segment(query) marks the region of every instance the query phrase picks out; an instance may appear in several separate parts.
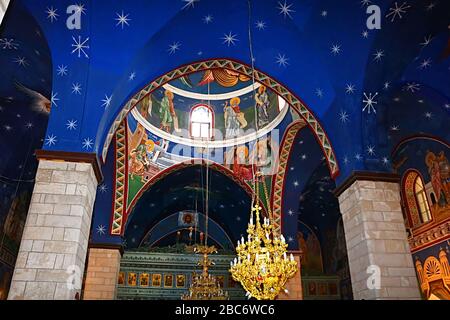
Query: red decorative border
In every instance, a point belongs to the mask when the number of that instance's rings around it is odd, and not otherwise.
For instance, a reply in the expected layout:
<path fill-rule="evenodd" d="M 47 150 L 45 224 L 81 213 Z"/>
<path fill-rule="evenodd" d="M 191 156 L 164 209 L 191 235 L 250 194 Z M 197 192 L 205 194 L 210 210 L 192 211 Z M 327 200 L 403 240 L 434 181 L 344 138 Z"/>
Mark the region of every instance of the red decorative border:
<path fill-rule="evenodd" d="M 120 228 L 120 234 L 123 235 L 124 231 L 124 227 L 126 223 L 126 220 L 143 193 L 150 189 L 154 185 L 161 180 L 171 174 L 179 170 L 189 167 L 198 165 L 205 166 L 208 164 L 208 167 L 221 173 L 231 179 L 247 192 L 247 193 L 251 198 L 253 194 L 253 189 L 246 183 L 237 177 L 234 172 L 224 166 L 212 161 L 197 158 L 193 158 L 193 159 L 182 162 L 165 169 L 161 171 L 148 180 L 135 196 L 129 205 L 127 210 L 124 209 L 124 213 Z M 263 204 L 261 200 L 259 204 L 263 209 L 263 215 L 267 217 L 267 213 Z"/>
<path fill-rule="evenodd" d="M 277 173 L 272 181 L 272 189 L 271 198 L 273 217 L 273 221 L 275 229 L 280 234 L 282 230 L 283 198 L 286 175 L 285 176 L 286 168 L 291 156 L 292 146 L 299 132 L 306 127 L 306 123 L 302 120 L 296 120 L 287 127 L 284 134 L 280 147 L 277 167 L 278 167 Z"/>

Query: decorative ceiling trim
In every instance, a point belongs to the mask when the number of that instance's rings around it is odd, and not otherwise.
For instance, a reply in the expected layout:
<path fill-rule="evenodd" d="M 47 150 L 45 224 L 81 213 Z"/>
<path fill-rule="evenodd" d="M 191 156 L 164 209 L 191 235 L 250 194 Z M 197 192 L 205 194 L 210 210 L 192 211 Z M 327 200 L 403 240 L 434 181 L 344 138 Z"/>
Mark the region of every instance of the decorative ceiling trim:
<path fill-rule="evenodd" d="M 224 93 L 220 94 L 205 94 L 188 91 L 184 90 L 168 84 L 163 85 L 163 88 L 168 90 L 180 96 L 188 98 L 208 101 L 210 100 L 214 101 L 221 100 L 227 100 L 232 98 L 242 96 L 257 89 L 262 85 L 259 83 L 255 83 L 255 85 L 250 85 L 244 88 L 231 92 Z"/>
<path fill-rule="evenodd" d="M 151 235 L 156 229 L 163 224 L 163 222 L 167 221 L 173 217 L 178 217 L 179 213 L 180 212 L 176 212 L 167 216 L 153 225 L 150 229 L 145 232 L 145 234 L 140 241 L 138 247 L 144 246 L 144 240 L 149 239 Z M 188 227 L 184 226 L 174 225 L 170 230 L 165 232 L 162 236 L 153 241 L 149 246 L 150 248 L 159 241 L 175 231 L 184 230 Z M 220 225 L 220 224 L 210 217 L 208 217 L 208 221 L 216 227 L 222 232 L 229 243 L 233 249 L 235 247 L 231 238 L 228 234 Z M 206 233 L 203 226 L 200 223 L 197 225 L 198 231 L 202 231 Z M 211 236 L 211 231 L 208 235 L 209 237 L 219 244 L 222 244 L 215 237 Z M 202 218 L 206 218 L 206 215 L 201 212 L 197 212 Z"/>
<path fill-rule="evenodd" d="M 126 207 L 128 192 L 128 184 L 127 165 L 128 161 L 127 142 L 127 130 L 126 121 L 124 121 L 117 131 L 115 139 L 114 166 L 114 183 L 112 215 L 110 225 L 110 235 L 121 235 L 123 222 L 126 218 Z"/>
<path fill-rule="evenodd" d="M 303 102 L 294 95 L 284 86 L 267 75 L 240 62 L 234 61 L 227 59 L 212 59 L 198 62 L 182 66 L 158 78 L 147 85 L 130 99 L 123 107 L 111 125 L 102 149 L 102 160 L 105 161 L 108 149 L 115 132 L 130 110 L 136 106 L 144 97 L 171 81 L 189 74 L 209 69 L 222 68 L 237 72 L 253 78 L 281 96 L 292 107 L 297 110 L 302 117 L 313 131 L 319 143 L 323 150 L 328 163 L 331 177 L 334 178 L 339 174 L 339 168 L 333 148 L 326 134 L 321 125 L 312 112 L 305 106 Z"/>
<path fill-rule="evenodd" d="M 185 168 L 200 165 L 205 167 L 208 162 L 208 167 L 228 177 L 246 191 L 251 199 L 253 195 L 253 190 L 250 186 L 235 175 L 233 171 L 215 162 L 202 159 L 192 159 L 187 161 L 176 164 L 161 171 L 148 180 L 135 196 L 127 208 L 125 200 L 121 193 L 115 193 L 111 230 L 111 235 L 123 235 L 125 230 L 124 226 L 126 225 L 127 218 L 142 195 L 142 194 L 148 190 L 154 185 L 169 175 L 175 172 Z M 261 200 L 259 204 L 263 209 L 263 216 L 268 216 L 264 205 Z"/>

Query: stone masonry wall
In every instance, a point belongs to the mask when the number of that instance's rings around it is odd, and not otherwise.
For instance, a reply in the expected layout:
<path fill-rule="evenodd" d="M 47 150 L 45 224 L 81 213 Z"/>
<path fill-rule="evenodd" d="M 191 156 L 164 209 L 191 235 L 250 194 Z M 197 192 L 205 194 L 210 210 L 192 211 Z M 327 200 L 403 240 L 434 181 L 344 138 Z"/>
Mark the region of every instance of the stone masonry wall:
<path fill-rule="evenodd" d="M 36 181 L 19 251 L 10 290 L 8 299 L 59 299 L 63 300 L 74 299 L 77 292 L 80 292 L 81 284 L 85 263 L 93 206 L 96 193 L 97 181 L 91 164 L 41 160 L 36 175 Z M 74 282 L 77 288 L 70 288 L 68 281 Z"/>
<path fill-rule="evenodd" d="M 420 299 L 420 295 L 401 209 L 399 187 L 398 183 L 366 181 L 356 181 L 338 197 L 343 218 L 354 299 Z M 381 284 L 380 289 L 370 289 L 367 284 L 367 279 L 373 275 L 373 271 L 368 272 L 368 266 L 376 266 L 380 268 Z"/>
<path fill-rule="evenodd" d="M 118 275 L 119 275 L 121 254 L 119 250 L 115 249 L 107 249 L 91 248 L 89 251 L 89 255 L 87 269 L 87 274 L 85 282 L 85 286 L 83 296 L 83 300 L 113 300 L 116 298 Z"/>

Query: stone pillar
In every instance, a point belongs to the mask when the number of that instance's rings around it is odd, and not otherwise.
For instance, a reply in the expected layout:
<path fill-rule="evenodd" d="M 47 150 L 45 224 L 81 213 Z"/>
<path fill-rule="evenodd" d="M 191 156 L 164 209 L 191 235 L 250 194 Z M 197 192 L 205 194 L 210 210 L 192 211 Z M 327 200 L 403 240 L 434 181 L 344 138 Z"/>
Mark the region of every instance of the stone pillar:
<path fill-rule="evenodd" d="M 13 300 L 23 299 L 58 300 L 74 299 L 80 292 L 88 244 L 93 206 L 99 177 L 94 170 L 95 165 L 87 163 L 48 160 L 40 158 L 34 189 L 12 280 L 8 299 Z M 70 286 L 71 281 L 76 286 Z"/>
<path fill-rule="evenodd" d="M 0 25 L 1 25 L 5 14 L 9 4 L 10 0 L 0 0 Z"/>
<path fill-rule="evenodd" d="M 303 300 L 302 286 L 301 277 L 301 252 L 299 251 L 292 251 L 288 253 L 292 253 L 296 262 L 298 263 L 298 270 L 294 277 L 290 279 L 289 280 L 286 285 L 286 289 L 288 290 L 288 293 L 282 292 L 278 295 L 277 300 Z"/>
<path fill-rule="evenodd" d="M 355 175 L 336 191 L 339 198 L 340 209 L 342 214 L 346 240 L 353 293 L 354 299 L 420 299 L 420 295 L 417 282 L 400 203 L 400 196 L 398 178 L 390 175 L 382 182 L 380 176 L 365 173 L 364 177 Z M 378 289 L 371 286 L 371 280 L 375 279 L 377 270 L 380 270 L 380 285 Z"/>
<path fill-rule="evenodd" d="M 121 253 L 119 249 L 99 248 L 90 248 L 89 251 L 87 266 L 87 271 L 83 296 L 83 300 L 112 300 L 116 299 L 118 277 L 120 268 Z"/>

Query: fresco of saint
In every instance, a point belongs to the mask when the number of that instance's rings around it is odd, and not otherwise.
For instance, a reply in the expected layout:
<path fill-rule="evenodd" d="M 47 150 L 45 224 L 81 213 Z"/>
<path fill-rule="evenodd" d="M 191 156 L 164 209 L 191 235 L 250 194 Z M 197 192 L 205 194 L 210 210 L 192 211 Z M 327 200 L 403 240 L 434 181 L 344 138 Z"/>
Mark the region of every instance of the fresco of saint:
<path fill-rule="evenodd" d="M 248 148 L 244 145 L 243 145 L 236 148 L 235 155 L 233 159 L 233 172 L 234 172 L 236 176 L 245 181 L 251 181 L 253 178 L 253 173 L 252 166 L 248 164 L 248 160 L 249 152 Z"/>
<path fill-rule="evenodd" d="M 160 104 L 160 117 L 161 121 L 160 128 L 161 129 L 169 133 L 172 128 L 172 123 L 173 123 L 175 131 L 180 131 L 178 124 L 178 119 L 175 112 L 174 104 L 173 103 L 174 95 L 170 90 L 166 90 L 163 98 Z"/>
<path fill-rule="evenodd" d="M 263 127 L 269 123 L 269 117 L 268 110 L 270 106 L 270 103 L 268 94 L 265 86 L 261 85 L 258 89 L 258 91 L 255 95 L 256 104 L 257 108 L 258 124 L 258 128 L 259 128 Z"/>
<path fill-rule="evenodd" d="M 226 131 L 225 136 L 228 137 L 235 137 L 239 135 L 240 129 L 240 123 L 238 119 L 238 115 L 240 112 L 240 106 L 239 108 L 240 99 L 238 98 L 234 98 L 230 100 L 230 104 L 229 106 L 227 101 L 224 108 L 225 127 Z"/>
<path fill-rule="evenodd" d="M 239 104 L 240 104 L 240 98 L 236 97 L 230 100 L 230 106 L 226 101 L 224 109 L 225 129 L 225 135 L 228 139 L 228 137 L 234 137 L 238 136 L 241 132 L 240 128 L 246 128 L 247 124 L 244 113 L 241 112 Z"/>
<path fill-rule="evenodd" d="M 427 165 L 429 174 L 431 179 L 431 183 L 436 197 L 437 202 L 440 207 L 445 207 L 449 202 L 450 190 L 450 184 L 449 179 L 450 179 L 448 158 L 447 159 L 442 151 L 437 157 L 433 152 L 429 151 L 426 156 L 425 161 Z"/>
<path fill-rule="evenodd" d="M 146 145 L 142 142 L 141 144 L 131 151 L 130 154 L 131 159 L 130 160 L 130 167 L 131 179 L 133 179 L 135 175 L 142 176 L 149 163 L 148 161 L 147 154 Z"/>

